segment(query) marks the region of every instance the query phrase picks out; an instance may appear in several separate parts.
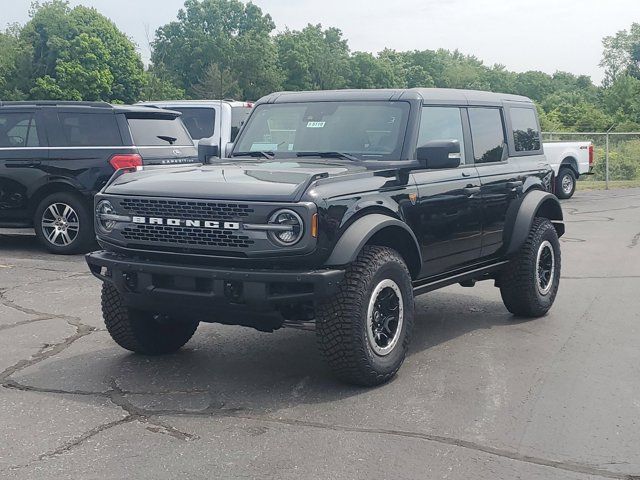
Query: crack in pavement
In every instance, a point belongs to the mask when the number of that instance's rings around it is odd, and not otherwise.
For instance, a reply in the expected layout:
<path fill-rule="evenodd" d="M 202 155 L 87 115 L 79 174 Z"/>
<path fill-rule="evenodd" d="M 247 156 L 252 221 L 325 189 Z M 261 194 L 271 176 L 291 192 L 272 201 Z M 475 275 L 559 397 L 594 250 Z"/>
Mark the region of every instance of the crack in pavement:
<path fill-rule="evenodd" d="M 628 248 L 633 248 L 637 246 L 640 241 L 640 232 L 638 233 L 632 237 L 631 243 L 628 246 Z"/>

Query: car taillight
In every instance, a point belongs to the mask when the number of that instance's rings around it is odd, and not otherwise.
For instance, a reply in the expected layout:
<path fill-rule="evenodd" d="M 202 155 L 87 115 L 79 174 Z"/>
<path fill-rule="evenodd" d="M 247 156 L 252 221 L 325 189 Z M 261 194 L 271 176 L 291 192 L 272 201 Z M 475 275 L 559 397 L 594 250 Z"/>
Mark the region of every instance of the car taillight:
<path fill-rule="evenodd" d="M 123 169 L 130 170 L 134 170 L 138 167 L 142 166 L 142 157 L 138 154 L 117 154 L 112 156 L 109 162 L 116 171 Z"/>
<path fill-rule="evenodd" d="M 589 165 L 591 168 L 594 164 L 594 147 L 595 146 L 591 145 L 589 147 Z"/>

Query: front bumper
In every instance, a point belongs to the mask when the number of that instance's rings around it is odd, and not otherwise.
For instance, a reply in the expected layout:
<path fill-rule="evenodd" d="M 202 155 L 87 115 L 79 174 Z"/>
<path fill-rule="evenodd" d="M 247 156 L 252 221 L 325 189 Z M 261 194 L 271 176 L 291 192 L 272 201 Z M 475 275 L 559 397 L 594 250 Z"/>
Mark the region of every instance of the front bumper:
<path fill-rule="evenodd" d="M 344 276 L 344 270 L 326 269 L 298 271 L 228 268 L 200 266 L 185 266 L 128 257 L 107 251 L 98 251 L 87 255 L 86 260 L 94 276 L 105 282 L 111 283 L 122 295 L 127 306 L 160 312 L 194 310 L 206 312 L 217 306 L 242 306 L 257 310 L 273 308 L 278 306 L 304 303 L 335 294 Z"/>

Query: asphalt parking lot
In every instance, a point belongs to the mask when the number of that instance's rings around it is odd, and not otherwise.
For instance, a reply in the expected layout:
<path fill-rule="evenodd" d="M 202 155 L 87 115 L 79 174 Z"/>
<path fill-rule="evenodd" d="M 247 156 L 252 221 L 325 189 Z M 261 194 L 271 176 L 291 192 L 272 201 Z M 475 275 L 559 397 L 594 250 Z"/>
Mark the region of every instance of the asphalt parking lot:
<path fill-rule="evenodd" d="M 312 333 L 288 329 L 266 335 L 238 327 L 202 325 L 193 340 L 180 353 L 162 358 L 149 358 L 124 352 L 111 341 L 102 324 L 99 302 L 99 282 L 88 273 L 82 257 L 55 257 L 41 252 L 33 236 L 15 233 L 0 236 L 0 478 L 39 479 L 149 479 L 202 478 L 345 479 L 362 478 L 535 479 L 640 478 L 640 189 L 582 193 L 563 203 L 568 230 L 563 240 L 563 276 L 557 302 L 548 317 L 533 321 L 515 321 L 503 307 L 498 290 L 486 283 L 471 289 L 454 286 L 419 298 L 417 322 L 410 355 L 396 380 L 377 389 L 352 388 L 334 381 L 321 359 Z"/>

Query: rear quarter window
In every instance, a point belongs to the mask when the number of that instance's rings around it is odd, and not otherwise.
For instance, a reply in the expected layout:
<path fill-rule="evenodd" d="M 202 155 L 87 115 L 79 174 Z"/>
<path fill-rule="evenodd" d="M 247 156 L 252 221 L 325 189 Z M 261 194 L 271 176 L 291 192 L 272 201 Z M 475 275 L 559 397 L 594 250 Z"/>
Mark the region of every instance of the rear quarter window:
<path fill-rule="evenodd" d="M 198 108 L 170 107 L 171 110 L 178 111 L 182 113 L 181 119 L 193 139 L 196 140 L 212 137 L 214 133 L 216 115 L 215 114 L 215 109 L 211 108 Z"/>
<path fill-rule="evenodd" d="M 513 137 L 515 148 L 517 152 L 527 152 L 538 151 L 541 149 L 540 134 L 535 110 L 531 108 L 520 108 L 516 107 L 509 110 L 511 119 Z"/>
<path fill-rule="evenodd" d="M 128 121 L 132 136 L 135 145 L 140 146 L 193 146 L 193 141 L 183 124 L 179 118 L 172 119 L 156 118 L 128 118 Z"/>
<path fill-rule="evenodd" d="M 98 146 L 118 146 L 122 145 L 122 139 L 118 127 L 115 115 L 107 113 L 78 113 L 60 112 L 58 115 L 61 125 L 65 142 L 67 146 L 83 146 L 87 147 Z"/>

